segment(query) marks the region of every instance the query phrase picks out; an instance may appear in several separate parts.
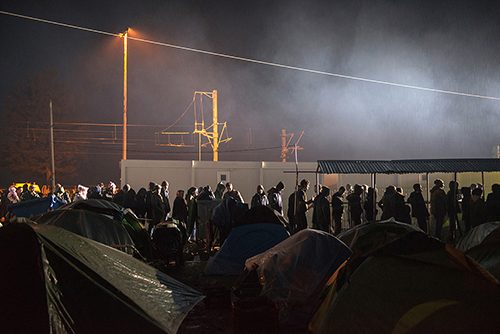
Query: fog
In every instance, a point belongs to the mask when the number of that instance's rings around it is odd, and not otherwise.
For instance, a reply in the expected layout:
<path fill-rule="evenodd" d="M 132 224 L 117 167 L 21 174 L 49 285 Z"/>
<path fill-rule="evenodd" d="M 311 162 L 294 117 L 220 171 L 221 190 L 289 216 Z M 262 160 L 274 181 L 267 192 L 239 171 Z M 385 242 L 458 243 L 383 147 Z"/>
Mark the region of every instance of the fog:
<path fill-rule="evenodd" d="M 279 160 L 279 147 L 281 127 L 297 134 L 304 129 L 299 158 L 302 162 L 322 159 L 393 159 L 418 158 L 491 157 L 493 146 L 499 144 L 498 131 L 500 102 L 357 81 L 245 62 L 141 43 L 129 39 L 128 108 L 129 124 L 156 125 L 152 127 L 130 128 L 129 159 L 196 159 L 197 147 L 171 148 L 155 146 L 155 132 L 172 124 L 191 101 L 194 90 L 207 91 L 218 89 L 220 121 L 227 120 L 232 141 L 220 147 L 221 160 Z M 99 3 L 71 4 L 61 1 L 44 5 L 21 2 L 2 4 L 1 9 L 116 33 L 130 25 L 134 30 L 131 36 L 222 53 L 316 70 L 411 85 L 500 97 L 498 43 L 500 28 L 493 3 L 446 1 L 438 5 L 419 1 L 337 1 L 333 2 L 261 1 L 244 4 L 227 1 L 159 1 L 142 3 L 125 1 L 118 7 Z M 2 77 L 0 100 L 1 105 L 13 82 L 27 80 L 38 71 L 54 68 L 77 99 L 79 113 L 64 116 L 73 122 L 122 123 L 122 40 L 115 38 L 0 15 L 0 27 L 7 36 L 3 59 L 0 63 Z M 121 146 L 117 145 L 94 145 L 87 147 L 90 159 L 101 161 L 100 176 L 117 177 Z M 172 130 L 184 131 L 193 129 L 193 113 L 189 112 Z M 107 159 L 95 158 L 97 153 L 107 155 Z M 212 157 L 206 149 L 204 159 Z"/>

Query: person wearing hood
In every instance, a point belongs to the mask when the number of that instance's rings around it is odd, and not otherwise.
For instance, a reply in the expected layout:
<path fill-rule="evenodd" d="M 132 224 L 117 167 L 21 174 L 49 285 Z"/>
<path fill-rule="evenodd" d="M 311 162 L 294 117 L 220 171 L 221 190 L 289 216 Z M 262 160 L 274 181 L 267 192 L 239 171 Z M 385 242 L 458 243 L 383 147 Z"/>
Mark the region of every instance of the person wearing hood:
<path fill-rule="evenodd" d="M 283 215 L 283 211 L 282 192 L 285 188 L 284 183 L 280 181 L 275 187 L 273 187 L 268 191 L 268 195 L 267 195 L 269 203 L 269 207 L 275 210 L 281 214 L 282 215 Z"/>
<path fill-rule="evenodd" d="M 313 215 L 312 220 L 313 224 L 313 228 L 319 230 L 329 233 L 331 233 L 331 222 L 330 203 L 328 197 L 330 194 L 330 190 L 327 186 L 322 186 L 321 188 L 320 195 L 316 196 L 313 202 Z"/>
<path fill-rule="evenodd" d="M 269 202 L 267 197 L 265 193 L 264 187 L 262 185 L 258 185 L 257 190 L 257 191 L 254 195 L 251 200 L 251 208 L 253 208 L 259 206 L 268 206 Z"/>
<path fill-rule="evenodd" d="M 214 193 L 215 199 L 220 200 L 222 200 L 225 189 L 225 184 L 223 182 L 219 182 L 216 187 L 216 189 Z"/>
<path fill-rule="evenodd" d="M 74 194 L 73 201 L 86 200 L 87 198 L 87 193 L 89 189 L 89 188 L 82 185 L 78 185 L 77 188 L 77 192 Z"/>
<path fill-rule="evenodd" d="M 441 240 L 442 228 L 447 210 L 447 196 L 444 190 L 444 182 L 440 179 L 435 179 L 433 188 L 430 190 L 431 196 L 431 213 L 434 218 L 435 226 L 435 236 Z"/>

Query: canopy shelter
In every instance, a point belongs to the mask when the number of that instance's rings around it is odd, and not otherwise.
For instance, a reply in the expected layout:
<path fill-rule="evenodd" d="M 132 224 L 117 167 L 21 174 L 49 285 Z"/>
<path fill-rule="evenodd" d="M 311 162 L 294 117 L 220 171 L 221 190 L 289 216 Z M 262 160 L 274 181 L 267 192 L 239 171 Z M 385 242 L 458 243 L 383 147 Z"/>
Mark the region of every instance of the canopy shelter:
<path fill-rule="evenodd" d="M 433 173 L 454 173 L 454 179 L 456 182 L 456 174 L 468 172 L 481 172 L 483 186 L 484 184 L 484 172 L 500 172 L 500 159 L 494 158 L 481 159 L 472 158 L 468 159 L 442 159 L 398 160 L 318 160 L 318 164 L 316 174 L 372 174 L 372 187 L 376 187 L 376 178 L 377 174 L 427 174 L 427 202 L 429 202 L 429 181 L 428 174 Z M 375 212 L 375 202 L 373 206 Z"/>

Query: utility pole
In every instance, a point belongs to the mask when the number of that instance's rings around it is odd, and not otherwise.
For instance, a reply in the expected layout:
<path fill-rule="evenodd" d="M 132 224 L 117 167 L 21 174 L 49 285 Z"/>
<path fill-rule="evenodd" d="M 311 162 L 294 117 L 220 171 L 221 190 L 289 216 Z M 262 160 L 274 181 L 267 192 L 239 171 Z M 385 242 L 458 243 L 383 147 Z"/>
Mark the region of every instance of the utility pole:
<path fill-rule="evenodd" d="M 122 160 L 127 160 L 127 57 L 128 49 L 127 45 L 128 39 L 128 29 L 122 34 L 121 34 L 124 40 L 124 66 L 123 75 L 124 73 L 123 82 L 123 145 L 122 152 L 123 150 Z"/>
<path fill-rule="evenodd" d="M 212 124 L 213 130 L 212 128 L 213 134 L 213 161 L 218 161 L 218 150 L 219 144 L 218 123 L 218 107 L 217 102 L 218 104 L 217 90 L 213 90 L 212 93 L 213 115 L 213 126 Z"/>
<path fill-rule="evenodd" d="M 282 162 L 286 162 L 286 158 L 288 150 L 286 129 L 282 127 L 281 132 L 281 155 L 280 157 Z"/>
<path fill-rule="evenodd" d="M 56 181 L 55 170 L 55 164 L 54 143 L 54 137 L 53 132 L 54 126 L 53 119 L 52 100 L 49 101 L 50 119 L 50 135 L 51 155 L 51 160 L 52 184 L 51 182 L 52 187 L 52 191 L 54 194 Z"/>

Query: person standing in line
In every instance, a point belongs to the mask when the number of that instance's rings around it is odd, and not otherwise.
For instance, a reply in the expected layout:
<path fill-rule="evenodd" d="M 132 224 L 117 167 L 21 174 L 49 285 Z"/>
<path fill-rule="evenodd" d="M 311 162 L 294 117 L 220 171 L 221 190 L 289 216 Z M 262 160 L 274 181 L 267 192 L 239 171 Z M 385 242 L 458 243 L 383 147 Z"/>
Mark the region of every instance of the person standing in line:
<path fill-rule="evenodd" d="M 268 191 L 268 195 L 269 207 L 275 210 L 281 214 L 282 216 L 283 214 L 283 207 L 282 196 L 282 192 L 285 188 L 284 184 L 280 181 L 275 187 L 273 187 Z"/>
<path fill-rule="evenodd" d="M 344 209 L 343 206 L 343 195 L 345 192 L 345 187 L 341 186 L 338 191 L 334 194 L 333 194 L 331 203 L 332 209 L 332 216 L 334 223 L 334 235 L 338 235 L 341 231 L 342 223 L 342 218 Z"/>
<path fill-rule="evenodd" d="M 361 196 L 363 191 L 362 187 L 358 184 L 355 184 L 354 188 L 354 192 L 347 196 L 348 204 L 350 209 L 351 217 L 352 222 L 354 226 L 362 224 L 361 223 L 361 216 L 363 212 L 361 201 Z"/>
<path fill-rule="evenodd" d="M 465 228 L 465 233 L 466 233 L 471 229 L 470 220 L 470 205 L 472 200 L 471 196 L 471 188 L 469 187 L 462 187 L 461 189 L 462 199 L 461 203 L 462 217 L 462 222 Z"/>
<path fill-rule="evenodd" d="M 448 238 L 451 243 L 455 240 L 458 220 L 458 213 L 461 212 L 458 200 L 458 188 L 459 184 L 455 181 L 449 181 L 449 190 L 447 194 L 447 212 L 449 220 L 449 236 Z"/>
<path fill-rule="evenodd" d="M 165 208 L 162 195 L 161 194 L 161 190 L 160 186 L 156 183 L 152 192 L 151 197 L 151 209 L 152 215 L 150 223 L 148 227 L 148 231 L 151 236 L 153 231 L 153 230 L 156 225 L 165 220 Z"/>
<path fill-rule="evenodd" d="M 328 197 L 330 194 L 330 190 L 327 186 L 322 186 L 321 189 L 320 194 L 314 199 L 313 204 L 313 228 L 329 233 L 331 233 L 331 224 L 330 203 Z"/>
<path fill-rule="evenodd" d="M 447 198 L 446 194 L 444 190 L 444 182 L 440 179 L 435 179 L 433 188 L 430 190 L 431 196 L 431 214 L 433 215 L 435 223 L 435 236 L 440 240 L 442 236 L 442 228 L 446 214 L 447 210 Z"/>
<path fill-rule="evenodd" d="M 413 185 L 414 191 L 410 195 L 407 201 L 411 206 L 412 217 L 416 218 L 418 226 L 425 232 L 427 233 L 427 224 L 429 215 L 424 198 L 423 199 L 421 185 L 417 183 Z"/>
<path fill-rule="evenodd" d="M 309 180 L 303 179 L 300 183 L 297 191 L 291 194 L 288 200 L 288 210 L 287 214 L 290 221 L 291 232 L 295 233 L 308 227 L 306 213 L 309 207 L 313 200 L 307 200 L 307 195 L 306 193 L 309 188 L 310 184 Z"/>
<path fill-rule="evenodd" d="M 225 189 L 225 186 L 223 182 L 219 182 L 216 187 L 216 189 L 214 193 L 215 199 L 220 200 L 222 200 Z"/>
<path fill-rule="evenodd" d="M 160 191 L 164 207 L 165 211 L 164 218 L 168 217 L 168 215 L 171 211 L 171 207 L 169 201 L 169 184 L 165 179 L 161 184 L 161 189 Z"/>
<path fill-rule="evenodd" d="M 258 185 L 257 187 L 257 191 L 252 198 L 251 203 L 251 208 L 257 207 L 258 206 L 268 206 L 269 202 L 267 197 L 265 193 L 264 187 L 262 185 Z"/>
<path fill-rule="evenodd" d="M 244 203 L 244 201 L 242 197 L 240 192 L 234 189 L 233 185 L 231 182 L 227 182 L 226 185 L 226 191 L 223 196 L 223 200 L 227 198 L 227 197 L 231 197 L 237 201 L 241 203 Z"/>

